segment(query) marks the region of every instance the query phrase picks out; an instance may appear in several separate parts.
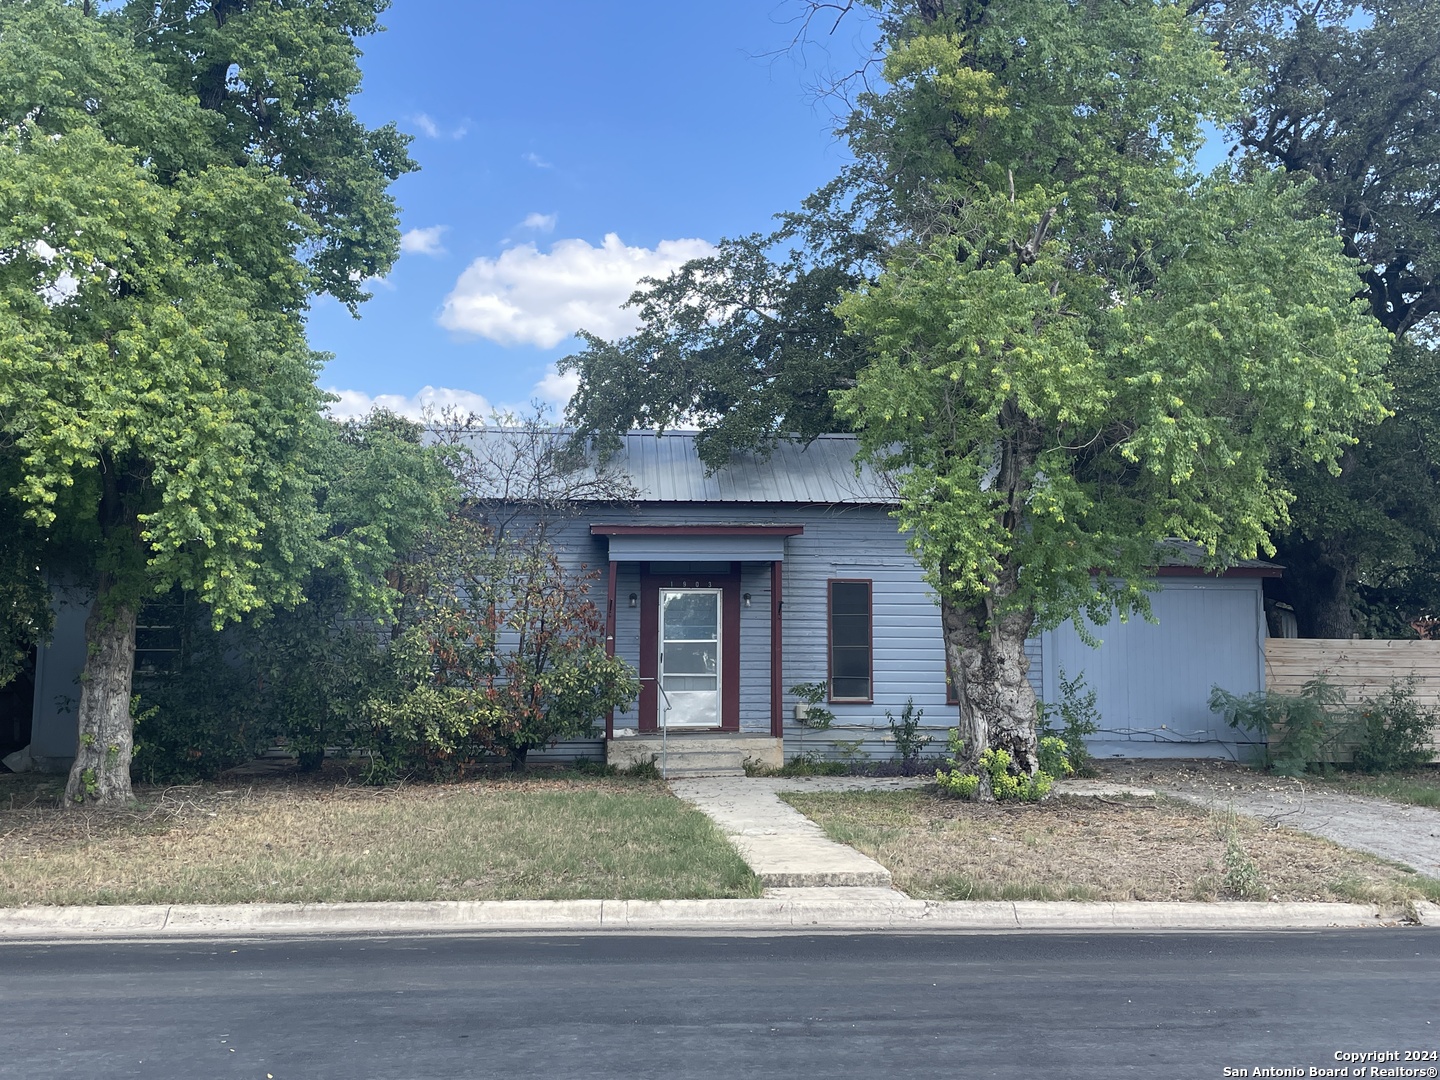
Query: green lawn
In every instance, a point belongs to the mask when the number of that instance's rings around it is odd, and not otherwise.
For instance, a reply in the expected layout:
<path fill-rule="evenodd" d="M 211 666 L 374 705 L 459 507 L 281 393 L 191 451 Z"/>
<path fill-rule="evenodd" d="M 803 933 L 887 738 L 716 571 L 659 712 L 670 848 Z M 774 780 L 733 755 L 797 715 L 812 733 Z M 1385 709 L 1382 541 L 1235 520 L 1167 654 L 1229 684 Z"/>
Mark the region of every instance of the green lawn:
<path fill-rule="evenodd" d="M 283 781 L 143 791 L 136 809 L 107 813 L 57 809 L 47 788 L 25 777 L 0 782 L 0 906 L 36 904 L 203 903 L 437 900 L 754 897 L 761 894 L 758 880 L 708 818 L 677 799 L 659 782 L 592 778 L 502 780 L 379 788 Z"/>

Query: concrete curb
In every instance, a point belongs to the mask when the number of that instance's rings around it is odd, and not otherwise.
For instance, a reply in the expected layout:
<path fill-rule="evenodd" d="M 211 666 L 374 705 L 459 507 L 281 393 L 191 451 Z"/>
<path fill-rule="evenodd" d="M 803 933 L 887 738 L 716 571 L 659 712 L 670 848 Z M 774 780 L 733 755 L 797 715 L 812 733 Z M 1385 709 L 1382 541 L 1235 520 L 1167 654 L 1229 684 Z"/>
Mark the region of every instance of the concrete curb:
<path fill-rule="evenodd" d="M 751 932 L 816 931 L 861 932 L 1123 930 L 1269 930 L 1402 925 L 1404 916 L 1361 904 L 1239 903 L 934 902 L 904 898 L 823 898 L 810 896 L 752 899 L 680 900 L 614 900 L 46 907 L 0 909 L 0 941 L 70 942 L 100 940 L 371 934 L 525 932 L 566 933 L 700 931 Z M 1420 925 L 1440 928 L 1440 905 L 1419 904 Z"/>

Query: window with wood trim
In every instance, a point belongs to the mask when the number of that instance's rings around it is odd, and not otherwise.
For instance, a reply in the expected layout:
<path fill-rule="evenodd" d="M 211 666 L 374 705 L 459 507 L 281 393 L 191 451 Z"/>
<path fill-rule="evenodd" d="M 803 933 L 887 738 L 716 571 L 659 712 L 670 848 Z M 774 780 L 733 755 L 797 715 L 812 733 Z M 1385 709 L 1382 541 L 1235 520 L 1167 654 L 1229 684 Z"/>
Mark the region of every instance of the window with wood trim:
<path fill-rule="evenodd" d="M 946 705 L 960 705 L 959 692 L 955 682 L 948 647 L 943 645 L 945 657 Z"/>
<path fill-rule="evenodd" d="M 872 584 L 871 580 L 831 579 L 828 586 L 829 700 L 834 701 L 870 702 L 873 698 L 873 637 Z"/>

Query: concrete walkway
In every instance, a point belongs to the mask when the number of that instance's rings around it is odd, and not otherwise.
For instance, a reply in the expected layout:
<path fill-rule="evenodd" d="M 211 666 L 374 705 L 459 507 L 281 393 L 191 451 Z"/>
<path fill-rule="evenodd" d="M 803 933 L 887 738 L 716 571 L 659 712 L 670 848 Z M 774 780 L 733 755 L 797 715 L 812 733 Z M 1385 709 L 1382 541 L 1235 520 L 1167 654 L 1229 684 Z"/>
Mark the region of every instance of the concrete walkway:
<path fill-rule="evenodd" d="M 1440 811 L 1351 794 L 1317 791 L 1304 785 L 1276 790 L 1239 790 L 1218 794 L 1161 785 L 1161 793 L 1218 811 L 1231 810 L 1276 825 L 1283 825 L 1329 839 L 1345 847 L 1361 850 L 1406 865 L 1424 875 L 1440 879 Z"/>
<path fill-rule="evenodd" d="M 822 777 L 760 778 L 723 776 L 671 780 L 670 786 L 677 796 L 691 803 L 717 823 L 769 890 L 830 888 L 890 890 L 892 877 L 885 867 L 852 848 L 828 839 L 818 825 L 778 798 L 781 792 L 840 792 L 918 789 L 932 782 L 931 777 Z M 1085 796 L 1150 796 L 1154 790 L 1094 780 L 1061 781 L 1057 786 L 1058 793 Z M 863 897 L 852 891 L 846 895 L 858 900 Z"/>
<path fill-rule="evenodd" d="M 876 861 L 847 846 L 828 839 L 819 826 L 778 798 L 781 791 L 827 791 L 894 790 L 923 785 L 927 778 L 810 777 L 794 778 L 723 777 L 682 778 L 670 782 L 671 790 L 715 821 L 767 888 L 860 888 L 889 890 L 891 873 Z"/>

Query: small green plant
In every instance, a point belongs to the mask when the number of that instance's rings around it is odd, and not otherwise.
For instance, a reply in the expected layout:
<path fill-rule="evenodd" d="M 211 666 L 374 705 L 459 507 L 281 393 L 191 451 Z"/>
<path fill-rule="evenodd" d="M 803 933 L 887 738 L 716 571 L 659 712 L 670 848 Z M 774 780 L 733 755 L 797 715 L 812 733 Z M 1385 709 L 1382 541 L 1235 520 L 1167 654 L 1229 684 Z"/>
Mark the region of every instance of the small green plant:
<path fill-rule="evenodd" d="M 861 766 L 869 760 L 869 754 L 860 749 L 864 742 L 863 738 L 849 740 L 834 740 L 833 746 L 840 763 L 844 764 L 847 770 L 853 770 Z"/>
<path fill-rule="evenodd" d="M 627 766 L 616 769 L 613 775 L 638 779 L 660 779 L 661 775 L 656 756 L 652 754 L 643 760 L 638 760 Z"/>
<path fill-rule="evenodd" d="M 1049 794 L 1053 787 L 1054 775 L 1041 768 L 1033 776 L 1014 771 L 1011 756 L 1004 749 L 992 748 L 982 752 L 978 763 L 980 771 L 988 782 L 989 793 L 996 801 L 1015 801 L 1038 802 Z M 982 775 L 966 772 L 959 763 L 964 749 L 957 730 L 952 728 L 948 742 L 951 758 L 950 768 L 937 768 L 935 775 L 936 788 L 942 793 L 968 799 L 977 797 L 982 791 Z M 1053 739 L 1047 751 L 1052 757 L 1061 753 Z"/>
<path fill-rule="evenodd" d="M 978 792 L 980 781 L 979 775 L 962 773 L 959 769 L 937 769 L 935 776 L 937 786 L 942 793 L 965 799 L 973 799 Z"/>
<path fill-rule="evenodd" d="M 1085 738 L 1098 732 L 1100 718 L 1096 702 L 1096 690 L 1087 686 L 1083 671 L 1070 678 L 1061 667 L 1059 671 L 1059 686 L 1062 700 L 1057 704 L 1039 703 L 1039 728 L 1041 737 L 1058 737 L 1064 744 L 1068 770 L 1054 775 L 1068 775 L 1086 776 L 1095 775 Z M 1054 721 L 1057 715 L 1062 725 L 1055 728 Z"/>
<path fill-rule="evenodd" d="M 1069 777 L 1075 773 L 1075 769 L 1071 762 L 1068 745 L 1061 737 L 1047 735 L 1040 738 L 1038 744 L 1039 769 L 1053 777 Z"/>
<path fill-rule="evenodd" d="M 1250 731 L 1264 739 L 1262 762 L 1265 769 L 1284 775 L 1298 776 L 1307 770 L 1329 771 L 1340 757 L 1353 724 L 1349 712 L 1344 706 L 1343 692 L 1328 682 L 1322 675 L 1304 684 L 1299 695 L 1260 691 L 1240 696 L 1234 695 L 1216 686 L 1212 688 L 1209 704 L 1212 711 L 1221 713 L 1230 727 Z"/>
<path fill-rule="evenodd" d="M 828 688 L 826 682 L 812 682 L 792 685 L 789 690 L 805 707 L 802 715 L 797 715 L 797 724 L 816 731 L 829 729 L 835 720 L 834 713 L 825 706 Z"/>
<path fill-rule="evenodd" d="M 1046 796 L 1053 786 L 1053 776 L 1041 770 L 1029 777 L 1012 771 L 1012 760 L 1007 750 L 992 748 L 982 753 L 979 765 L 989 775 L 991 792 L 998 801 L 1017 800 L 1031 802 L 1038 801 Z"/>
<path fill-rule="evenodd" d="M 1355 731 L 1358 741 L 1354 750 L 1354 766 L 1362 772 L 1387 772 L 1418 767 L 1429 762 L 1433 753 L 1431 742 L 1439 717 L 1434 707 L 1424 708 L 1417 702 L 1414 676 L 1402 682 L 1395 682 L 1381 694 L 1365 700 L 1353 710 Z"/>
<path fill-rule="evenodd" d="M 915 709 L 913 697 L 909 697 L 898 720 L 888 709 L 885 713 L 895 746 L 897 754 L 902 762 L 917 762 L 924 748 L 933 741 L 933 737 L 920 731 L 920 721 L 924 714 L 923 709 Z"/>
<path fill-rule="evenodd" d="M 1262 899 L 1265 894 L 1265 889 L 1255 862 L 1246 851 L 1240 839 L 1237 818 L 1232 808 L 1221 823 L 1220 830 L 1225 841 L 1223 887 L 1229 894 L 1245 899 Z"/>

